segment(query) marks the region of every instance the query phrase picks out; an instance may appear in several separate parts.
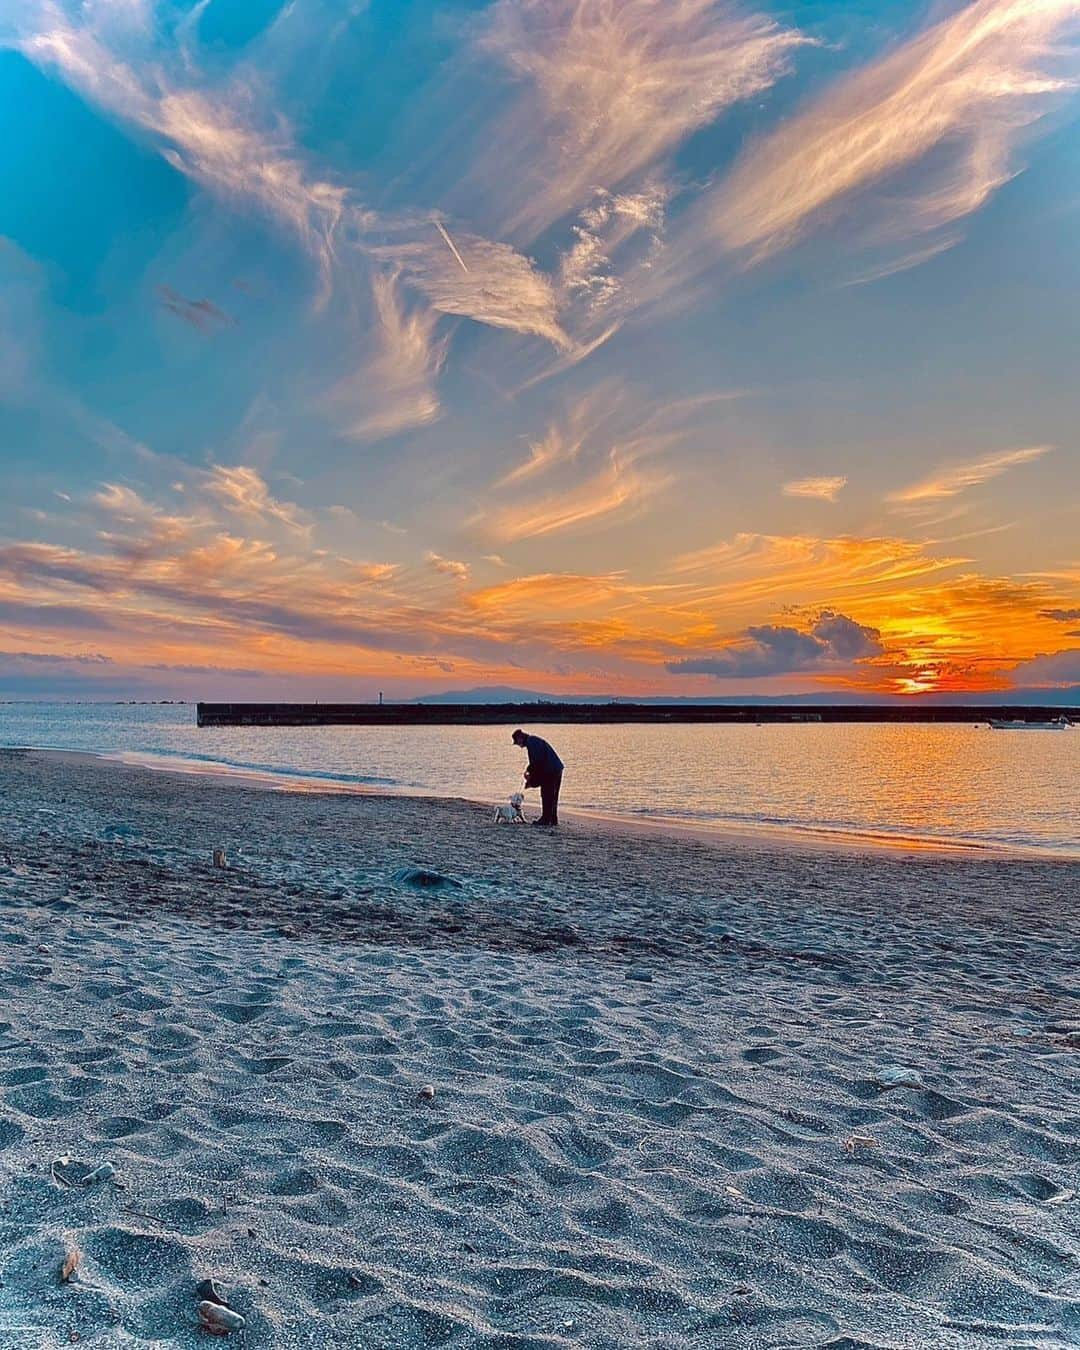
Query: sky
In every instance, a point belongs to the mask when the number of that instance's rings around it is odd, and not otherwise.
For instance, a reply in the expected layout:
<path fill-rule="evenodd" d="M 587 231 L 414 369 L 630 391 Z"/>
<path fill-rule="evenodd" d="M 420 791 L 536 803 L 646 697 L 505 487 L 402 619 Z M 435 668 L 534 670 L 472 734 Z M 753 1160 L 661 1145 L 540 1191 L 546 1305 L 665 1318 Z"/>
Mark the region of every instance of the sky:
<path fill-rule="evenodd" d="M 1080 0 L 797 0 L 773 5 L 704 0 L 5 0 L 0 15 L 0 449 L 0 695 L 6 697 L 401 698 L 485 684 L 602 695 L 921 694 L 1080 685 L 1080 310 Z"/>

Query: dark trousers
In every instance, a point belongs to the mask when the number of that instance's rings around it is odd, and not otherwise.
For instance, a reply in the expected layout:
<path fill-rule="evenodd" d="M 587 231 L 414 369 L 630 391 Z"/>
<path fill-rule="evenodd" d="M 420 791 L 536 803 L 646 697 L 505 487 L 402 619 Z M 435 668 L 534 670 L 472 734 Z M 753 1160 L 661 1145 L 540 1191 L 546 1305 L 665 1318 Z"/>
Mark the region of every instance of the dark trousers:
<path fill-rule="evenodd" d="M 562 778 L 562 771 L 543 779 L 540 784 L 540 790 L 542 809 L 541 822 L 551 825 L 558 825 L 558 803 Z"/>

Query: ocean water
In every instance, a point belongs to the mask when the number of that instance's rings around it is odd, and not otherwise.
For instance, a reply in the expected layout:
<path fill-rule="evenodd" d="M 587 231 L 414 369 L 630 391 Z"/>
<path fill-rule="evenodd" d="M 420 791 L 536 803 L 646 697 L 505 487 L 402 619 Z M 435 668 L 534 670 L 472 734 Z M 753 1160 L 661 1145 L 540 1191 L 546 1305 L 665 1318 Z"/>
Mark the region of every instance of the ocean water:
<path fill-rule="evenodd" d="M 1080 857 L 1080 727 L 1064 731 L 993 731 L 982 725 L 546 726 L 540 722 L 526 727 L 552 740 L 567 765 L 563 794 L 564 804 L 624 817 L 656 817 L 719 827 L 756 828 L 1032 849 Z M 198 729 L 193 705 L 0 704 L 0 745 L 45 747 L 128 755 L 163 764 L 203 765 L 399 792 L 503 802 L 519 785 L 525 755 L 510 743 L 510 727 Z M 537 793 L 527 797 L 536 814 Z"/>

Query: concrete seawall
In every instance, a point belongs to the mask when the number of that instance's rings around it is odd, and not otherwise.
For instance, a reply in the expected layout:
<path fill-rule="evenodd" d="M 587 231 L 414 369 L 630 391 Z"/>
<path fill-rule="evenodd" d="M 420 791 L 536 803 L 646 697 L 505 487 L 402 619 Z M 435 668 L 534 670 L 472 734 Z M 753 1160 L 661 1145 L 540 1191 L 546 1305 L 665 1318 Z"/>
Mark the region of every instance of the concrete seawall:
<path fill-rule="evenodd" d="M 1024 706 L 830 705 L 684 704 L 673 705 L 614 702 L 598 704 L 555 703 L 441 704 L 376 704 L 198 703 L 197 724 L 204 727 L 245 726 L 327 726 L 331 725 L 410 726 L 537 724 L 755 724 L 824 723 L 979 723 L 998 718 L 1040 722 L 1063 715 L 1080 721 L 1080 708 Z"/>

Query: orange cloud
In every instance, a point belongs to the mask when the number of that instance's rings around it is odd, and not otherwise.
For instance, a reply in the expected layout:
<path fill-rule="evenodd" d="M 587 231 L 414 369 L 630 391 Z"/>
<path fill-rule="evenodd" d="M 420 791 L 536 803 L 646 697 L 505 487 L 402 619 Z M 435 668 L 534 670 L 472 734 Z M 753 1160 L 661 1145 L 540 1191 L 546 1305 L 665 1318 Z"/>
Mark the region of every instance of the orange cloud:
<path fill-rule="evenodd" d="M 0 544 L 0 624 L 7 649 L 63 657 L 94 651 L 118 663 L 183 665 L 331 675 L 421 672 L 435 661 L 477 680 L 559 672 L 559 687 L 661 688 L 667 666 L 706 687 L 710 671 L 753 679 L 787 668 L 808 684 L 852 683 L 862 689 L 993 688 L 1009 682 L 1011 670 L 1061 646 L 1061 615 L 1080 607 L 1077 579 L 980 577 L 963 558 L 935 555 L 928 545 L 888 538 L 741 535 L 676 559 L 663 576 L 643 582 L 625 572 L 508 574 L 495 585 L 475 585 L 469 562 L 430 551 L 412 565 L 344 557 L 308 546 L 295 553 L 296 531 L 282 529 L 280 543 L 240 535 L 227 528 L 235 504 L 208 493 L 199 514 L 181 515 L 146 499 L 128 486 L 103 487 L 92 505 L 110 522 L 90 551 L 36 540 Z M 235 487 L 256 520 L 269 509 L 257 485 L 243 477 Z"/>
<path fill-rule="evenodd" d="M 966 460 L 944 467 L 929 477 L 888 495 L 887 501 L 905 506 L 919 506 L 954 497 L 966 490 L 995 478 L 1015 467 L 1036 461 L 1055 448 L 1046 444 Z"/>
<path fill-rule="evenodd" d="M 668 482 L 664 476 L 637 468 L 637 456 L 632 449 L 628 454 L 614 446 L 608 453 L 607 463 L 591 477 L 565 490 L 527 501 L 519 505 L 500 508 L 482 518 L 486 532 L 500 542 L 516 541 L 607 522 L 616 515 L 625 516 L 640 510 Z"/>
<path fill-rule="evenodd" d="M 228 467 L 214 464 L 205 479 L 204 490 L 230 513 L 238 517 L 261 523 L 275 522 L 296 533 L 305 534 L 310 532 L 310 524 L 304 520 L 302 512 L 294 503 L 278 501 L 272 496 L 262 475 L 253 467 L 242 465 Z"/>
<path fill-rule="evenodd" d="M 840 492 L 846 485 L 848 481 L 847 477 L 838 475 L 806 478 L 791 481 L 783 485 L 782 492 L 788 496 L 816 499 L 835 503 Z"/>

